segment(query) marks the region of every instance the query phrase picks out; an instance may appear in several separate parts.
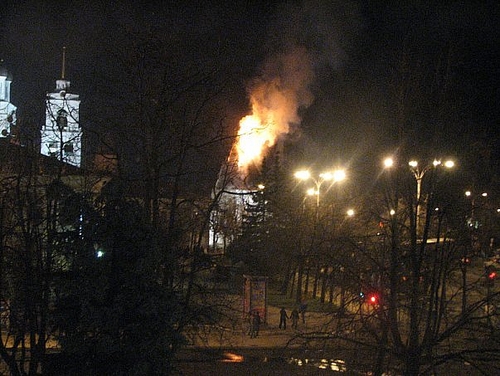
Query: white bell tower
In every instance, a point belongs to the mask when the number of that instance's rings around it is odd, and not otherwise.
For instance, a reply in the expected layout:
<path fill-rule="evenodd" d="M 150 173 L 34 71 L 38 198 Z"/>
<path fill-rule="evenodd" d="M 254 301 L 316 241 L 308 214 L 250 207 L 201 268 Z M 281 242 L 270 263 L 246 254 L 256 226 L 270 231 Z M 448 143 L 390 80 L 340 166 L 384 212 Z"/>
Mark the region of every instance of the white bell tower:
<path fill-rule="evenodd" d="M 41 133 L 41 154 L 54 157 L 66 163 L 79 167 L 81 166 L 82 144 L 82 134 L 79 119 L 79 106 L 80 104 L 79 95 L 69 93 L 70 83 L 65 77 L 65 48 L 64 46 L 62 58 L 62 70 L 61 79 L 56 80 L 56 88 L 54 92 L 46 94 L 46 121 Z"/>
<path fill-rule="evenodd" d="M 8 75 L 7 71 L 1 65 L 2 61 L 0 61 L 0 138 L 12 137 L 12 129 L 16 123 L 16 112 L 17 108 L 10 101 L 10 90 L 11 80 Z"/>

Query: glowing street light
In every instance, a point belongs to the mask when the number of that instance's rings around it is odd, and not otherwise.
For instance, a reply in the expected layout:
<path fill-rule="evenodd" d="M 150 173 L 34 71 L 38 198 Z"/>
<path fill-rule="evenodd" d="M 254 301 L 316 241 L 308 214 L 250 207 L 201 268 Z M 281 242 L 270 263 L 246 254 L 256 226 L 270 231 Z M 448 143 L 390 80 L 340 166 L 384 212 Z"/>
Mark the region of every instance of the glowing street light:
<path fill-rule="evenodd" d="M 335 170 L 333 174 L 333 178 L 334 182 L 336 182 L 344 180 L 346 178 L 346 174 L 344 170 Z"/>
<path fill-rule="evenodd" d="M 394 160 L 392 158 L 388 157 L 389 158 L 384 159 L 383 163 L 385 168 L 391 168 L 394 164 Z"/>
<path fill-rule="evenodd" d="M 306 180 L 310 178 L 311 176 L 310 172 L 307 170 L 300 170 L 295 173 L 295 177 L 298 179 L 302 180 Z"/>
<path fill-rule="evenodd" d="M 314 188 L 310 188 L 306 191 L 307 195 L 312 196 L 317 195 L 318 193 L 318 191 Z"/>
<path fill-rule="evenodd" d="M 417 205 L 416 209 L 417 213 L 417 222 L 420 214 L 421 195 L 421 191 L 422 181 L 425 174 L 430 170 L 437 167 L 442 165 L 446 168 L 454 168 L 454 161 L 448 160 L 443 163 L 439 160 L 434 160 L 432 163 L 421 168 L 420 169 L 419 164 L 415 159 L 409 162 L 410 168 L 416 180 L 417 186 L 416 196 L 417 200 Z"/>
<path fill-rule="evenodd" d="M 433 162 L 422 167 L 417 160 L 412 160 L 408 162 L 411 171 L 416 181 L 416 221 L 418 232 L 420 228 L 420 221 L 421 201 L 422 203 L 421 196 L 422 180 L 427 172 L 440 166 L 449 169 L 455 167 L 455 162 L 452 160 L 447 160 L 443 163 L 441 160 L 435 159 Z M 393 167 L 394 163 L 393 159 L 389 157 L 384 160 L 383 163 L 385 168 L 389 168 Z"/>
<path fill-rule="evenodd" d="M 328 172 L 320 173 L 318 178 L 314 178 L 308 170 L 299 170 L 294 175 L 297 179 L 305 181 L 307 180 L 311 180 L 315 183 L 315 188 L 310 188 L 307 192 L 308 195 L 316 195 L 316 206 L 319 207 L 320 203 L 320 197 L 321 187 L 325 181 L 331 181 L 333 185 L 336 182 L 342 181 L 346 178 L 346 174 L 344 170 L 337 170 L 332 172 Z"/>

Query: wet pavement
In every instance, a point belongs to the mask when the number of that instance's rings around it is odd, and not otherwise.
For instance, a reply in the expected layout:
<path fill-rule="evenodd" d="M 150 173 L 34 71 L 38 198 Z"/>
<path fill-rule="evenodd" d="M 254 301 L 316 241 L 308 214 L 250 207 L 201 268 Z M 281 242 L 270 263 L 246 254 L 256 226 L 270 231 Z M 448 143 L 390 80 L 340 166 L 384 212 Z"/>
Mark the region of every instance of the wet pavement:
<path fill-rule="evenodd" d="M 300 319 L 296 330 L 291 328 L 291 320 L 287 320 L 287 328 L 284 330 L 278 328 L 279 322 L 279 308 L 268 305 L 268 311 L 267 322 L 261 325 L 257 338 L 251 338 L 248 334 L 248 324 L 242 321 L 238 328 L 222 330 L 214 330 L 212 334 L 207 337 L 205 343 L 194 343 L 192 347 L 217 348 L 277 348 L 298 347 L 297 339 L 305 332 L 317 331 L 324 330 L 331 317 L 324 313 L 312 312 L 307 312 L 304 324 Z"/>
<path fill-rule="evenodd" d="M 262 324 L 257 338 L 251 338 L 248 334 L 248 325 L 242 320 L 240 327 L 229 330 L 214 330 L 201 342 L 192 344 L 181 351 L 178 355 L 176 365 L 176 373 L 182 375 L 303 375 L 332 374 L 332 370 L 336 367 L 342 367 L 342 360 L 336 363 L 337 359 L 323 359 L 317 354 L 310 353 L 306 361 L 304 356 L 303 342 L 298 339 L 303 333 L 323 330 L 331 318 L 324 313 L 312 312 L 307 312 L 305 325 L 300 319 L 297 330 L 291 328 L 291 320 L 287 320 L 287 326 L 285 330 L 278 328 L 279 320 L 279 307 L 268 307 L 267 323 Z M 318 364 L 306 364 L 307 360 Z"/>

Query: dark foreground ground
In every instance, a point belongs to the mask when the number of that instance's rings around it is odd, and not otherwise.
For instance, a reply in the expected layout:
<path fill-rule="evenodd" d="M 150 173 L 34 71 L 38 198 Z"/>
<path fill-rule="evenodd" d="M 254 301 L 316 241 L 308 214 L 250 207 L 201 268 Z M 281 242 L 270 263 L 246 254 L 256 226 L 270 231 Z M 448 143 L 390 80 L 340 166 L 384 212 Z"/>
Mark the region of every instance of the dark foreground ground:
<path fill-rule="evenodd" d="M 285 375 L 334 375 L 340 372 L 344 375 L 354 375 L 367 374 L 348 370 L 340 359 L 323 359 L 320 354 L 304 354 L 298 355 L 295 350 L 283 350 L 270 348 L 254 349 L 242 349 L 204 351 L 192 349 L 183 351 L 178 358 L 174 374 L 179 375 L 227 376 L 252 375 L 274 375 L 278 376 Z"/>

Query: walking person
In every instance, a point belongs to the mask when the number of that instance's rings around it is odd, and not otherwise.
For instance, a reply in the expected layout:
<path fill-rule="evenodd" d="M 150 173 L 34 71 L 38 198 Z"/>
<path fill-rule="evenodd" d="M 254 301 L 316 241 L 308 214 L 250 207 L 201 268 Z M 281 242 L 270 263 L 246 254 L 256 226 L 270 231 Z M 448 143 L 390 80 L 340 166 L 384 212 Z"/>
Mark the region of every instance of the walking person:
<path fill-rule="evenodd" d="M 294 308 L 291 313 L 290 317 L 292 321 L 292 327 L 293 329 L 297 329 L 298 327 L 299 316 L 299 312 L 298 312 L 297 308 Z"/>
<path fill-rule="evenodd" d="M 280 311 L 280 316 L 279 329 L 281 329 L 285 330 L 286 328 L 286 320 L 289 318 L 284 307 L 282 307 Z"/>
<path fill-rule="evenodd" d="M 253 329 L 253 315 L 251 311 L 249 313 L 248 311 L 247 319 L 246 319 L 248 327 L 247 336 L 248 334 L 251 338 L 252 337 Z"/>
<path fill-rule="evenodd" d="M 255 338 L 258 336 L 261 322 L 260 315 L 258 311 L 255 311 L 252 320 L 253 334 L 253 338 Z"/>
<path fill-rule="evenodd" d="M 302 302 L 300 306 L 299 311 L 301 315 L 303 325 L 304 323 L 305 325 L 305 315 L 307 308 L 307 304 L 306 302 Z"/>

